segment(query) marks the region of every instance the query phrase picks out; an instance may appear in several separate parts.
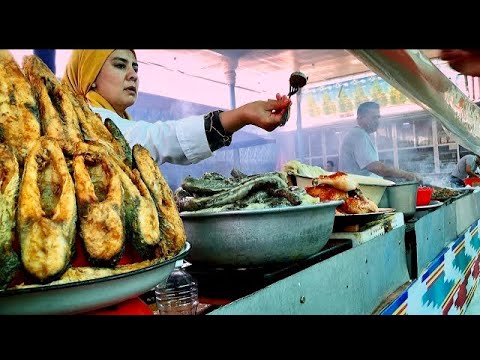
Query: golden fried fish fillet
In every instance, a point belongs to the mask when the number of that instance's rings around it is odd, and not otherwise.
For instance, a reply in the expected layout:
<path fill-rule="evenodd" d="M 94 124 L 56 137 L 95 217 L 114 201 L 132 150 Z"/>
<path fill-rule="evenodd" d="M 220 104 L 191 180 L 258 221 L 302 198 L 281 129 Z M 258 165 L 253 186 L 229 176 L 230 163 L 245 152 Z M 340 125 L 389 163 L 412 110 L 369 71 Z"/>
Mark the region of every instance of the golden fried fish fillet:
<path fill-rule="evenodd" d="M 150 192 L 155 203 L 159 215 L 162 234 L 161 248 L 164 255 L 174 255 L 178 254 L 185 244 L 186 240 L 186 234 L 182 220 L 177 209 L 173 194 L 168 184 L 165 180 L 157 164 L 153 159 L 147 149 L 138 144 L 133 147 L 133 155 L 136 169 L 137 167 L 143 180 Z"/>
<path fill-rule="evenodd" d="M 21 168 L 29 151 L 41 134 L 41 129 L 39 119 L 39 112 L 36 100 L 34 96 L 30 85 L 10 52 L 6 50 L 0 50 L 0 141 L 5 143 L 11 147 L 19 163 Z"/>
<path fill-rule="evenodd" d="M 38 56 L 33 55 L 24 57 L 23 64 L 23 70 L 32 88 L 38 102 L 41 122 L 43 134 L 56 139 L 65 153 L 69 155 L 73 155 L 76 142 L 83 141 L 83 138 L 74 107 L 59 81 L 45 63 Z"/>
<path fill-rule="evenodd" d="M 119 176 L 115 172 L 104 155 L 97 152 L 75 153 L 73 161 L 73 167 L 80 228 L 80 233 L 89 261 L 94 265 L 110 267 L 116 265 L 124 251 L 125 239 L 125 232 L 122 203 L 123 199 L 123 192 Z"/>
<path fill-rule="evenodd" d="M 74 184 L 68 170 L 62 150 L 54 138 L 42 137 L 34 145 L 26 158 L 18 200 L 17 230 L 21 251 L 21 259 L 24 267 L 27 272 L 42 282 L 48 282 L 60 276 L 70 266 L 75 237 L 77 213 Z"/>
<path fill-rule="evenodd" d="M 5 289 L 13 277 L 15 273 L 20 266 L 20 261 L 18 256 L 13 247 L 15 228 L 15 221 L 16 209 L 19 186 L 19 168 L 18 163 L 11 149 L 5 144 L 0 144 L 0 289 Z"/>
<path fill-rule="evenodd" d="M 152 259 L 158 256 L 158 247 L 161 237 L 161 232 L 157 209 L 148 189 L 142 179 L 137 169 L 132 170 L 126 164 L 115 157 L 112 157 L 102 145 L 92 141 L 86 143 L 76 143 L 76 154 L 84 154 L 95 153 L 104 154 L 115 171 L 119 175 L 124 193 L 123 204 L 125 215 L 125 222 L 127 237 L 139 255 L 144 259 Z"/>
<path fill-rule="evenodd" d="M 137 263 L 124 265 L 119 265 L 113 268 L 87 267 L 71 267 L 57 280 L 51 282 L 45 285 L 54 285 L 85 281 L 122 274 L 145 268 L 162 262 L 169 259 L 167 258 L 157 258 L 159 259 L 145 260 Z M 16 289 L 33 288 L 41 286 L 37 284 L 22 284 L 15 286 Z"/>
<path fill-rule="evenodd" d="M 84 99 L 80 96 L 75 94 L 65 85 L 63 85 L 64 90 L 68 95 L 71 101 L 74 105 L 80 126 L 85 139 L 97 142 L 105 147 L 111 155 L 116 157 L 126 164 L 131 167 L 131 153 L 130 156 L 125 152 L 127 151 L 108 129 L 100 116 L 92 111 Z"/>

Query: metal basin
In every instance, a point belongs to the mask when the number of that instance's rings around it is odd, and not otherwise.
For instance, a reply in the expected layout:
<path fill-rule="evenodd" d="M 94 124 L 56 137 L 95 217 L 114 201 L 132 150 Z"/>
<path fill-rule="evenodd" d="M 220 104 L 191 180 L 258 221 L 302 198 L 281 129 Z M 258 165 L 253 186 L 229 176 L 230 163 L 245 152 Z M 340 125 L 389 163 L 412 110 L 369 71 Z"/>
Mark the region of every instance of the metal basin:
<path fill-rule="evenodd" d="M 415 215 L 416 207 L 417 191 L 419 184 L 418 182 L 404 182 L 388 187 L 387 190 L 388 206 L 391 208 L 395 208 L 399 212 L 403 212 L 405 218 L 408 219 Z"/>
<path fill-rule="evenodd" d="M 242 267 L 250 267 L 281 263 L 293 262 L 307 258 L 319 252 L 326 244 L 332 231 L 335 217 L 335 208 L 344 201 L 332 201 L 313 205 L 297 206 L 293 207 L 213 213 L 195 214 L 189 213 L 181 214 L 185 228 L 188 242 L 193 246 L 187 259 L 193 263 L 199 263 L 217 266 Z"/>

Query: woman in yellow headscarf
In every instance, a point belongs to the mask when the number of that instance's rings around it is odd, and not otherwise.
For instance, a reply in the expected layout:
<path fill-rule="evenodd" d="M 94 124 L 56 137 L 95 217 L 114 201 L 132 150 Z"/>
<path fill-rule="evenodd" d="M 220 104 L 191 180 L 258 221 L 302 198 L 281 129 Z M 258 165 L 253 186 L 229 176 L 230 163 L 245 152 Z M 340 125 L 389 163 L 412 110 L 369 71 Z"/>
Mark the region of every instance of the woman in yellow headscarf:
<path fill-rule="evenodd" d="M 138 65 L 134 50 L 74 50 L 68 63 L 63 80 L 74 92 L 86 98 L 94 112 L 98 113 L 103 119 L 109 118 L 115 122 L 131 146 L 138 143 L 147 148 L 158 163 L 168 162 L 179 164 L 195 163 L 212 155 L 212 152 L 223 146 L 229 146 L 233 133 L 249 124 L 271 131 L 280 125 L 282 116 L 291 103 L 288 97 L 277 94 L 276 100 L 256 101 L 228 111 L 215 111 L 203 116 L 192 116 L 176 121 L 159 121 L 152 123 L 144 121 L 131 121 L 126 109 L 134 104 L 137 98 L 139 81 L 138 74 Z"/>

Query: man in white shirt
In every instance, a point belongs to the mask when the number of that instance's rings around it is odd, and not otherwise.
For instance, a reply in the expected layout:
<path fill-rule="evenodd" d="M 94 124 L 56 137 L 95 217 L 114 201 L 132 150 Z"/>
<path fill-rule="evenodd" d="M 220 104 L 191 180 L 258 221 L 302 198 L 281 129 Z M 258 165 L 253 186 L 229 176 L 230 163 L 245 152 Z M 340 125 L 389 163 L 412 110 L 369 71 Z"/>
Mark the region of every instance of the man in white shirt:
<path fill-rule="evenodd" d="M 421 176 L 407 171 L 390 167 L 379 161 L 378 152 L 377 148 L 369 135 L 378 129 L 380 116 L 380 107 L 378 103 L 374 102 L 365 102 L 360 104 L 357 110 L 357 121 L 358 125 L 347 132 L 343 138 L 340 148 L 338 170 L 343 172 L 367 176 L 385 176 L 389 177 L 404 178 L 408 180 L 413 180 L 421 182 Z"/>

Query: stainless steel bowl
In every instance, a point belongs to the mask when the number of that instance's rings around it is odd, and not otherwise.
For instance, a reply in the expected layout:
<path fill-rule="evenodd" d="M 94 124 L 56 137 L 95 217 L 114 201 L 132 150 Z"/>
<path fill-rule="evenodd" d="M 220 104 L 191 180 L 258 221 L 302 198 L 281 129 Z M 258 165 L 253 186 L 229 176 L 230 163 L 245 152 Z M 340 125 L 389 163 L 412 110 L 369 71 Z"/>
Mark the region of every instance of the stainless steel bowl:
<path fill-rule="evenodd" d="M 404 182 L 388 187 L 387 190 L 388 206 L 391 208 L 395 208 L 399 212 L 403 212 L 405 218 L 408 219 L 415 215 L 416 208 L 417 190 L 419 183 L 417 182 Z"/>
<path fill-rule="evenodd" d="M 301 260 L 316 254 L 325 246 L 331 234 L 335 217 L 335 208 L 344 201 L 333 201 L 314 205 L 255 210 L 231 211 L 199 214 L 187 213 L 181 214 L 184 224 L 188 241 L 193 246 L 187 259 L 193 263 L 199 263 L 217 266 L 246 267 L 262 266 L 267 264 L 286 263 Z"/>

